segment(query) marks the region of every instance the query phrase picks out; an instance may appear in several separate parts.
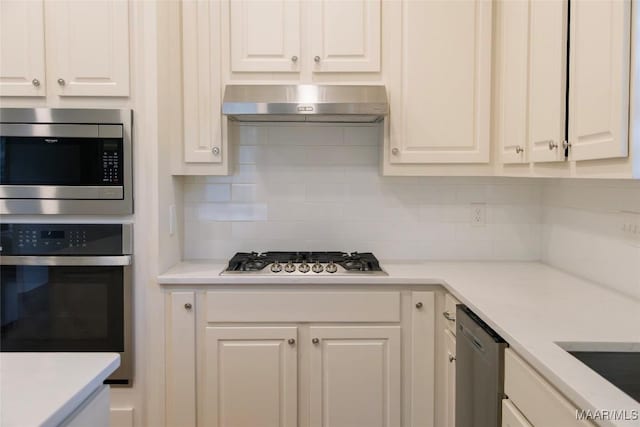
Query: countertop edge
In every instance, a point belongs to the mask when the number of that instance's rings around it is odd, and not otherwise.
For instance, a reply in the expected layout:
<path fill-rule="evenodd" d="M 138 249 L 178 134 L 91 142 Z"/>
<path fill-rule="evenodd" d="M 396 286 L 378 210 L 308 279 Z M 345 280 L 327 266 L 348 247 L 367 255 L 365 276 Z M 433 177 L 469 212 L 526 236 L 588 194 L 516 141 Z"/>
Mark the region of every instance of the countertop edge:
<path fill-rule="evenodd" d="M 90 397 L 103 383 L 120 365 L 120 356 L 114 352 L 114 357 L 109 364 L 102 369 L 94 378 L 83 387 L 69 400 L 65 404 L 52 414 L 49 418 L 44 421 L 41 427 L 56 427 L 58 426 L 74 413 L 74 411 L 82 405 L 86 399 Z"/>

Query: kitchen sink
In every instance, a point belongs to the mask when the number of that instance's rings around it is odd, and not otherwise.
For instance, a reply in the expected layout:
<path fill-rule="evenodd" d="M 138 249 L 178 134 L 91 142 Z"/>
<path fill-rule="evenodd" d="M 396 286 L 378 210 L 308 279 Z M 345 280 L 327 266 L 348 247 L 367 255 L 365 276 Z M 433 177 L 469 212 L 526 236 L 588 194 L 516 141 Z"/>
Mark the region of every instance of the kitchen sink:
<path fill-rule="evenodd" d="M 640 402 L 640 343 L 557 343 L 563 349 L 635 400 Z"/>

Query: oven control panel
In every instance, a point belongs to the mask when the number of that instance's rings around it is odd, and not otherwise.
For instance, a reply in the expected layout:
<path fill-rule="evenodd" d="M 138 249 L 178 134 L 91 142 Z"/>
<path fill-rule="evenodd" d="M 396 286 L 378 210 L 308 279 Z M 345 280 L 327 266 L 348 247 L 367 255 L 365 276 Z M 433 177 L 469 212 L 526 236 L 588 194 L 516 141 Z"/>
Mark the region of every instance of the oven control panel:
<path fill-rule="evenodd" d="M 0 254 L 5 255 L 119 255 L 125 252 L 123 248 L 123 224 L 2 224 L 0 229 L 1 245 Z"/>

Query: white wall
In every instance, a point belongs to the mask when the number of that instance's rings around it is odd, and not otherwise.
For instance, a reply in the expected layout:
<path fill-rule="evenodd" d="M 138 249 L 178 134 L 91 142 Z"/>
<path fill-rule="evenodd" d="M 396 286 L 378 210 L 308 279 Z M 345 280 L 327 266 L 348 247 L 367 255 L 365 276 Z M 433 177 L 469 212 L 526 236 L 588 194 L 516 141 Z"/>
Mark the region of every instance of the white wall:
<path fill-rule="evenodd" d="M 634 237 L 622 231 L 624 223 L 634 222 L 640 225 L 640 181 L 604 180 L 546 180 L 543 189 L 543 211 L 542 258 L 545 262 L 579 276 L 590 279 L 629 295 L 640 298 L 640 237 Z"/>
<path fill-rule="evenodd" d="M 379 141 L 377 128 L 370 126 L 301 125 L 283 124 L 266 126 L 240 125 L 238 141 L 234 141 L 234 174 L 228 177 L 184 177 L 184 257 L 188 259 L 204 258 L 227 259 L 237 251 L 294 250 L 344 250 L 373 251 L 380 259 L 502 259 L 535 260 L 540 258 L 541 182 L 535 180 L 496 178 L 379 177 Z M 486 203 L 487 223 L 484 227 L 471 227 L 470 203 Z"/>

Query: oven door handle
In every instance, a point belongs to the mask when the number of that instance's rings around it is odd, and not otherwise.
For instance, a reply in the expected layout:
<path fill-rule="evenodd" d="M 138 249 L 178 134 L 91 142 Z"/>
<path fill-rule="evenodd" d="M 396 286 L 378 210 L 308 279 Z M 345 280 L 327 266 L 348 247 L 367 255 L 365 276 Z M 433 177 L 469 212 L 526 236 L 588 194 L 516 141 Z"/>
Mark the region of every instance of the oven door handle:
<path fill-rule="evenodd" d="M 0 265 L 9 266 L 127 266 L 132 264 L 132 256 L 128 255 L 122 256 L 0 256 Z"/>

